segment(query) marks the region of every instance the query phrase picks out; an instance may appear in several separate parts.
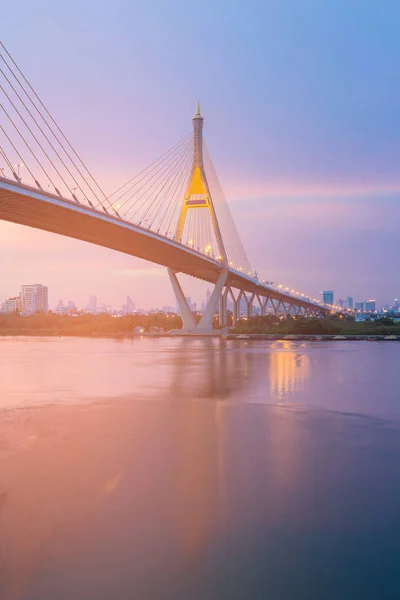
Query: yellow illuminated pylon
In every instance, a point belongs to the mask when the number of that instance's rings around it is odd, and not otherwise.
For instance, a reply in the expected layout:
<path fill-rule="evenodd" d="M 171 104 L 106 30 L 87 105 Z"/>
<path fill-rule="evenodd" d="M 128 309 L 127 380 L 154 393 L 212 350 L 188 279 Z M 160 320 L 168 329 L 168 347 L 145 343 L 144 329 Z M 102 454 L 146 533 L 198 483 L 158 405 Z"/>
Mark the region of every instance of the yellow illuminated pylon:
<path fill-rule="evenodd" d="M 223 262 L 227 263 L 227 257 L 216 215 L 203 163 L 203 153 L 202 138 L 203 118 L 201 115 L 199 102 L 197 102 L 195 114 L 193 118 L 194 138 L 192 170 L 186 190 L 177 225 L 175 238 L 178 242 L 182 242 L 183 233 L 188 211 L 198 209 L 207 209 L 209 213 L 216 240 L 218 245 L 219 254 L 222 258 Z M 206 255 L 212 249 L 208 246 L 205 251 Z"/>

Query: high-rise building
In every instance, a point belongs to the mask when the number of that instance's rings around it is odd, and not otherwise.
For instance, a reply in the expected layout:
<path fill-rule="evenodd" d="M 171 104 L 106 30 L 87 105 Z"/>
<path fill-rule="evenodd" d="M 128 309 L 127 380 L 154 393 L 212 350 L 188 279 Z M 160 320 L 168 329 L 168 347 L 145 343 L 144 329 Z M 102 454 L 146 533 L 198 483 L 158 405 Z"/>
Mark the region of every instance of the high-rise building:
<path fill-rule="evenodd" d="M 128 296 L 126 302 L 127 303 L 123 305 L 123 312 L 125 315 L 132 314 L 134 313 L 135 309 L 135 305 L 133 301 L 130 296 Z"/>
<path fill-rule="evenodd" d="M 40 284 L 35 284 L 31 285 L 23 285 L 21 288 L 20 298 L 21 304 L 21 312 L 25 314 L 32 314 L 38 312 L 48 312 L 48 288 Z"/>
<path fill-rule="evenodd" d="M 92 295 L 89 297 L 89 301 L 87 309 L 89 313 L 95 314 L 97 311 L 97 300 L 96 296 Z"/>
<path fill-rule="evenodd" d="M 347 309 L 352 310 L 353 308 L 353 298 L 351 297 L 347 297 L 344 299 L 340 298 L 337 302 L 338 306 L 344 309 Z"/>
<path fill-rule="evenodd" d="M 376 301 L 374 300 L 369 300 L 365 302 L 365 312 L 375 312 L 376 308 Z"/>
<path fill-rule="evenodd" d="M 6 313 L 15 313 L 20 312 L 21 308 L 21 302 L 19 297 L 11 297 L 13 298 L 6 299 L 2 305 L 1 306 L 1 312 Z"/>
<path fill-rule="evenodd" d="M 365 312 L 365 302 L 363 301 L 356 301 L 355 304 L 355 309 L 356 311 Z"/>
<path fill-rule="evenodd" d="M 334 291 L 322 291 L 321 296 L 322 294 L 322 301 L 324 304 L 333 305 L 334 303 Z"/>

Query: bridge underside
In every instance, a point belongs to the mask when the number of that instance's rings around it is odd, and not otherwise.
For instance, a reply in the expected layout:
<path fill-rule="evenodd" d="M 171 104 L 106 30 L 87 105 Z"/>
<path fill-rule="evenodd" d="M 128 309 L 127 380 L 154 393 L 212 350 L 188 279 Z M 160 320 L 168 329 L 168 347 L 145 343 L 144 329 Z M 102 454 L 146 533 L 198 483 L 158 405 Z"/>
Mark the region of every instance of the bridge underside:
<path fill-rule="evenodd" d="M 210 282 L 216 282 L 221 267 L 210 259 L 177 244 L 158 235 L 127 223 L 117 218 L 83 206 L 45 194 L 39 194 L 46 199 L 34 197 L 0 188 L 0 219 L 62 235 L 101 246 L 156 263 Z"/>
<path fill-rule="evenodd" d="M 149 261 L 169 268 L 173 274 L 183 273 L 214 284 L 220 281 L 222 266 L 218 261 L 203 255 L 181 244 L 112 216 L 62 198 L 38 191 L 23 185 L 0 179 L 0 219 L 62 235 L 98 245 Z M 226 325 L 227 306 L 228 298 L 234 298 L 232 289 L 240 290 L 239 304 L 242 297 L 247 305 L 246 311 L 251 313 L 253 302 L 258 300 L 263 315 L 268 308 L 265 298 L 276 314 L 326 314 L 330 312 L 325 308 L 298 298 L 289 296 L 261 284 L 252 278 L 229 269 L 224 280 L 225 291 L 220 300 L 220 325 Z M 240 317 L 237 313 L 234 321 Z M 234 304 L 238 304 L 235 297 Z"/>

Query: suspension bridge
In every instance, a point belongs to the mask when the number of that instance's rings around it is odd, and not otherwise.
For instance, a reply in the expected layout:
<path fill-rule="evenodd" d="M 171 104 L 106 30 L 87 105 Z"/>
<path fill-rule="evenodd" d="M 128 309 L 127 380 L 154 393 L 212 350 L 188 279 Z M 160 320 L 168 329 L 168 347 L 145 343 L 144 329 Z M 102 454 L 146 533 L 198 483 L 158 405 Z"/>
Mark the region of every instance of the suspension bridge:
<path fill-rule="evenodd" d="M 240 307 L 244 305 L 247 318 L 252 315 L 254 306 L 258 302 L 260 314 L 317 316 L 329 314 L 333 308 L 303 294 L 282 290 L 282 286 L 260 281 L 250 264 L 203 138 L 203 119 L 197 102 L 192 131 L 150 165 L 109 195 L 104 192 L 4 45 L 0 41 L 0 86 L 1 90 L 0 147 L 0 219 L 67 236 L 125 253 L 166 267 L 182 318 L 184 331 L 191 333 L 211 332 L 214 316 L 218 311 L 220 327 L 228 324 L 228 304 L 233 307 L 233 325 L 240 317 Z M 177 275 L 183 273 L 215 285 L 199 324 L 192 313 Z"/>

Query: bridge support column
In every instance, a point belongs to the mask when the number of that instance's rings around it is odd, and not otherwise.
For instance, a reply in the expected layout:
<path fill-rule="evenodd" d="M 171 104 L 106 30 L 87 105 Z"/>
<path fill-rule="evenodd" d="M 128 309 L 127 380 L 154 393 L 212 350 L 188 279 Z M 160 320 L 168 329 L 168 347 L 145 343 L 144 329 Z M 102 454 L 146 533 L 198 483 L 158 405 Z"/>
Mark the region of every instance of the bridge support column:
<path fill-rule="evenodd" d="M 282 308 L 285 318 L 289 317 L 288 316 L 288 312 L 287 307 L 283 301 L 279 301 L 278 308 L 278 314 L 281 310 Z"/>
<path fill-rule="evenodd" d="M 212 329 L 213 319 L 217 309 L 222 293 L 223 288 L 225 284 L 228 273 L 228 267 L 224 266 L 222 270 L 211 295 L 203 315 L 202 316 L 198 325 L 197 324 L 197 329 L 201 331 L 211 331 Z"/>
<path fill-rule="evenodd" d="M 211 332 L 214 318 L 219 302 L 221 303 L 222 309 L 220 312 L 220 324 L 227 325 L 227 292 L 222 296 L 222 291 L 224 287 L 228 273 L 228 267 L 223 267 L 207 305 L 205 311 L 197 325 L 176 274 L 173 270 L 168 269 L 169 276 L 175 295 L 183 323 L 183 331 L 190 333 L 200 332 Z"/>
<path fill-rule="evenodd" d="M 253 304 L 255 296 L 254 292 L 248 299 L 246 296 L 246 315 L 249 320 L 252 316 L 253 310 Z"/>
<path fill-rule="evenodd" d="M 219 324 L 221 327 L 229 325 L 228 324 L 228 298 L 229 294 L 232 298 L 232 292 L 230 287 L 226 287 L 220 299 L 219 320 Z"/>
<path fill-rule="evenodd" d="M 260 307 L 260 312 L 261 316 L 266 316 L 266 308 L 268 303 L 269 297 L 265 297 L 257 295 L 257 297 Z"/>
<path fill-rule="evenodd" d="M 240 299 L 236 299 L 232 292 L 233 310 L 233 326 L 235 327 L 237 324 L 238 320 L 240 316 Z"/>
<path fill-rule="evenodd" d="M 183 324 L 183 330 L 192 331 L 196 329 L 197 325 L 188 303 L 184 294 L 181 286 L 177 278 L 176 273 L 169 269 L 168 270 L 169 277 L 175 294 L 175 295 L 181 316 Z"/>
<path fill-rule="evenodd" d="M 225 304 L 224 300 L 224 295 L 221 295 L 220 299 L 219 300 L 219 325 L 221 328 L 225 324 L 224 322 Z"/>

